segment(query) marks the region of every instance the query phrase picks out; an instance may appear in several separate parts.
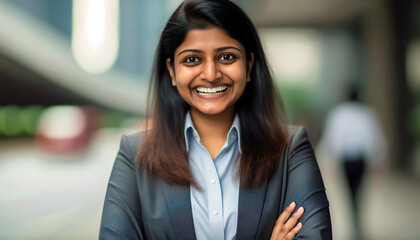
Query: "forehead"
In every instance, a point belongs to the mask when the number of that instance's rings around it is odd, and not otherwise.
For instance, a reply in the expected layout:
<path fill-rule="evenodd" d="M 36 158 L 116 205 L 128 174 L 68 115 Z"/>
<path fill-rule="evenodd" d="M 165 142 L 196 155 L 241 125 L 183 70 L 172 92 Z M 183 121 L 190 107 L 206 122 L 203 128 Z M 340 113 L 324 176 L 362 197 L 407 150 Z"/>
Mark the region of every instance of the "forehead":
<path fill-rule="evenodd" d="M 230 37 L 223 29 L 216 27 L 209 27 L 211 28 L 199 29 L 193 29 L 187 32 L 186 36 L 184 40 L 179 47 L 175 50 L 175 55 L 180 52 L 186 49 L 196 49 L 206 51 L 211 51 L 215 49 L 228 46 L 232 46 L 240 49 L 243 51 L 245 50 L 242 44 L 238 41 Z"/>

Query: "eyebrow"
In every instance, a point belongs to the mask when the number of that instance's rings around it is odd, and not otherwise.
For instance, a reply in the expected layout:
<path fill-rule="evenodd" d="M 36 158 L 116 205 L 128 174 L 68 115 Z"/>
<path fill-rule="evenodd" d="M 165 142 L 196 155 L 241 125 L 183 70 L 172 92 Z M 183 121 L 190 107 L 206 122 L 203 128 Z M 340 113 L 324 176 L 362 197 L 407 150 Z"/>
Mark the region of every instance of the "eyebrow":
<path fill-rule="evenodd" d="M 229 49 L 234 49 L 242 53 L 242 51 L 238 48 L 231 46 L 225 46 L 227 47 L 222 47 L 215 49 L 214 48 L 214 52 L 217 52 Z M 190 52 L 203 53 L 203 51 L 202 50 L 194 49 L 186 49 L 182 51 L 178 54 L 178 56 L 185 52 Z"/>

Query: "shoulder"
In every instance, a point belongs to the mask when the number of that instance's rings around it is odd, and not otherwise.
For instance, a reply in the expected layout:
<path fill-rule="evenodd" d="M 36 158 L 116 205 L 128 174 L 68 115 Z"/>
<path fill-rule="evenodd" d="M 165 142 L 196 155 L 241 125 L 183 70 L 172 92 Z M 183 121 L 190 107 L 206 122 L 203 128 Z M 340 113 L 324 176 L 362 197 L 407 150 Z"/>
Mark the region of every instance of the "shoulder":
<path fill-rule="evenodd" d="M 141 143 L 144 138 L 145 133 L 144 131 L 142 132 L 136 132 L 131 134 L 125 135 L 122 136 L 121 140 L 121 144 L 120 148 L 123 149 L 123 148 L 127 150 L 135 156 Z"/>
<path fill-rule="evenodd" d="M 287 127 L 289 138 L 289 144 L 292 149 L 294 149 L 298 147 L 302 144 L 308 142 L 308 136 L 305 127 L 301 126 L 298 126 L 290 125 Z"/>
<path fill-rule="evenodd" d="M 287 128 L 289 136 L 289 137 L 294 136 L 297 132 L 303 128 L 302 126 L 290 125 L 288 125 Z"/>
<path fill-rule="evenodd" d="M 283 154 L 284 167 L 288 168 L 289 171 L 299 166 L 303 163 L 317 164 L 316 162 L 314 150 L 309 140 L 305 127 L 301 126 L 288 126 L 289 141 L 287 145 Z"/>

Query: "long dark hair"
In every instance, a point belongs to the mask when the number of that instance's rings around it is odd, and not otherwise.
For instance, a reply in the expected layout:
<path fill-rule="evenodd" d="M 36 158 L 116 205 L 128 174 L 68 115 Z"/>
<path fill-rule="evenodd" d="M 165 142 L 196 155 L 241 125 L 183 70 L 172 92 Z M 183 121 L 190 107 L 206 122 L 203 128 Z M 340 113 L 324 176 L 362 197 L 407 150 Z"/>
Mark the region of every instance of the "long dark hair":
<path fill-rule="evenodd" d="M 156 53 L 149 92 L 148 112 L 153 122 L 153 127 L 147 131 L 145 139 L 140 147 L 136 161 L 142 165 L 146 170 L 170 183 L 197 185 L 190 169 L 183 131 L 186 114 L 190 106 L 182 99 L 176 88 L 171 86 L 171 79 L 166 66 L 166 59 L 174 59 L 174 53 L 176 49 L 183 41 L 188 31 L 194 29 L 202 29 L 214 26 L 225 30 L 228 35 L 243 44 L 248 60 L 252 52 L 255 56 L 253 67 L 250 73 L 251 81 L 247 84 L 243 94 L 235 105 L 235 110 L 239 115 L 241 126 L 240 131 L 242 147 L 242 153 L 237 173 L 242 187 L 250 187 L 257 186 L 264 178 L 269 176 L 278 168 L 281 155 L 288 138 L 284 114 L 281 101 L 274 84 L 257 32 L 251 21 L 239 7 L 230 1 L 226 0 L 185 0 L 175 11 L 168 21 L 161 35 Z"/>

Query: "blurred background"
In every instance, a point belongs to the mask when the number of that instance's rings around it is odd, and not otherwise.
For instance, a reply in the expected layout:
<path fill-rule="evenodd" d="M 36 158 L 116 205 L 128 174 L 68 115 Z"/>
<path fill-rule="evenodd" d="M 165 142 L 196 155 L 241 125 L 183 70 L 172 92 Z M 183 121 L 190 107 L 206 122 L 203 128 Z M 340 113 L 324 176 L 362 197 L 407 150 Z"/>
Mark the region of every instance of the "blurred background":
<path fill-rule="evenodd" d="M 149 75 L 159 34 L 171 13 L 181 0 L 0 0 L 0 239 L 97 239 L 103 202 L 107 183 L 122 134 L 129 134 L 137 131 L 145 115 Z M 284 102 L 290 124 L 306 126 L 317 156 L 329 198 L 335 239 L 420 239 L 420 95 L 420 0 L 235 0 L 247 12 L 257 26 Z M 340 155 L 339 137 L 336 129 L 347 129 L 363 139 L 352 138 L 352 146 L 367 144 L 362 147 L 364 168 L 354 170 L 360 181 L 356 196 L 357 208 L 353 207 L 352 192 L 347 183 L 348 169 L 343 167 L 345 157 Z M 357 89 L 358 103 L 348 101 L 350 89 Z M 340 117 L 348 122 L 338 124 Z M 344 115 L 343 107 L 351 110 Z"/>

